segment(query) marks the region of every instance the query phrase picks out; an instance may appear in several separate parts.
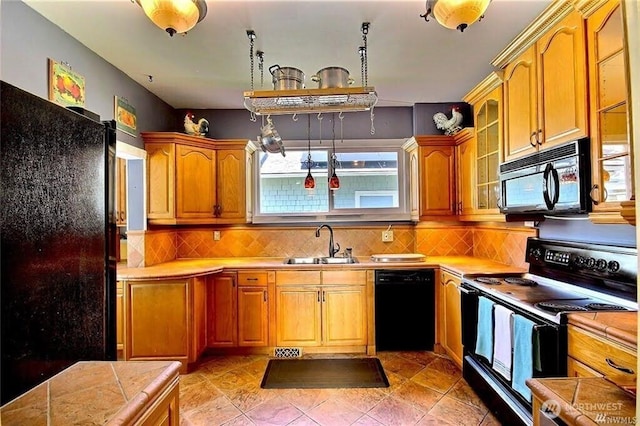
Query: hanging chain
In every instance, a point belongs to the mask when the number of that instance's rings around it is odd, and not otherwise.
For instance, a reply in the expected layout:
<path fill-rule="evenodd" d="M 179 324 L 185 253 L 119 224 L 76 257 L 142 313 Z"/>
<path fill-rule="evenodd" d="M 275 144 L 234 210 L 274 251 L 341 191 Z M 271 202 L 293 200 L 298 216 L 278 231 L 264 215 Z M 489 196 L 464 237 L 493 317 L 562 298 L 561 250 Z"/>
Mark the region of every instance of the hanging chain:
<path fill-rule="evenodd" d="M 260 71 L 260 82 L 261 88 L 263 88 L 264 82 L 264 52 L 260 50 L 256 51 L 256 56 L 258 59 L 258 68 Z"/>
<path fill-rule="evenodd" d="M 362 24 L 363 44 L 361 54 L 362 70 L 364 86 L 368 86 L 368 63 L 367 40 L 367 36 L 369 29 L 370 22 L 365 22 Z"/>
<path fill-rule="evenodd" d="M 254 43 L 256 36 L 255 37 L 255 32 L 252 30 L 247 30 L 247 35 L 250 41 L 250 49 L 249 53 L 250 61 L 250 69 L 251 89 L 253 92 L 254 88 Z"/>
<path fill-rule="evenodd" d="M 342 110 L 339 114 L 340 124 L 340 128 L 341 144 L 344 143 L 343 136 L 343 122 L 344 116 Z"/>
<path fill-rule="evenodd" d="M 372 106 L 370 110 L 371 127 L 370 130 L 371 135 L 374 135 L 375 133 L 374 120 L 374 106 Z"/>

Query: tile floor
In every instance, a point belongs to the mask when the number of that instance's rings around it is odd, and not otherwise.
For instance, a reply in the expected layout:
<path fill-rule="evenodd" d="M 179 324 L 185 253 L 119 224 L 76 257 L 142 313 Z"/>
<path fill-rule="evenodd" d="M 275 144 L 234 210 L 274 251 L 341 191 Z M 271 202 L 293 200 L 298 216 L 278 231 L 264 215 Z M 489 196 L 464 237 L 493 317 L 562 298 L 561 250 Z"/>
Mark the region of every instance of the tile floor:
<path fill-rule="evenodd" d="M 180 378 L 180 409 L 182 426 L 211 425 L 316 425 L 327 426 L 350 425 L 500 425 L 461 376 L 461 371 L 449 358 L 429 352 L 381 352 L 377 356 L 381 361 L 391 385 L 387 388 L 329 389 L 261 389 L 260 384 L 269 357 L 257 355 L 241 356 L 207 356 L 196 370 Z"/>

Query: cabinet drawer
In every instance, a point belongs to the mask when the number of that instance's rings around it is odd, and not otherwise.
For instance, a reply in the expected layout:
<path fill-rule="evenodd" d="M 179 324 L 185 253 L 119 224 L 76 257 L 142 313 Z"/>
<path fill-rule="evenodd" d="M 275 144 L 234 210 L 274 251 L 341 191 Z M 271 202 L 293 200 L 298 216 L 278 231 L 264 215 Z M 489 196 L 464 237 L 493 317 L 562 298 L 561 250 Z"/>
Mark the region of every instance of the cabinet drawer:
<path fill-rule="evenodd" d="M 626 384 L 635 384 L 636 380 L 637 358 L 636 352 L 619 344 L 583 330 L 574 326 L 568 325 L 568 355 L 592 368 L 603 375 L 610 380 L 619 385 Z"/>
<path fill-rule="evenodd" d="M 321 275 L 320 270 L 314 271 L 304 270 L 306 271 L 276 271 L 276 285 L 291 285 L 310 284 L 317 285 L 321 284 Z"/>
<path fill-rule="evenodd" d="M 268 278 L 268 272 L 238 272 L 238 286 L 267 286 Z"/>
<path fill-rule="evenodd" d="M 363 270 L 359 271 L 322 271 L 322 284 L 326 285 L 341 284 L 359 284 L 361 285 L 366 283 L 366 271 Z"/>

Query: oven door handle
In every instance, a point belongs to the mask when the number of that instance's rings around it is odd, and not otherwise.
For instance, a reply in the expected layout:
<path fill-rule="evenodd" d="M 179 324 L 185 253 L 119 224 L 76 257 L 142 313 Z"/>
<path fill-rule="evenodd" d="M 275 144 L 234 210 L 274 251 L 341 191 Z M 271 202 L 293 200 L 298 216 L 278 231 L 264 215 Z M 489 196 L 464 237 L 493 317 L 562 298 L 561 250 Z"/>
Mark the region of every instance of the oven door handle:
<path fill-rule="evenodd" d="M 552 163 L 547 163 L 543 175 L 543 195 L 546 206 L 550 210 L 552 211 L 559 199 L 559 178 L 557 170 L 554 168 Z M 550 198 L 549 193 L 549 176 L 551 175 L 553 182 L 553 193 L 552 195 L 553 199 Z"/>
<path fill-rule="evenodd" d="M 479 294 L 479 291 L 474 289 L 469 289 L 465 287 L 459 286 L 459 288 L 460 292 L 461 292 L 468 295 L 475 295 Z"/>
<path fill-rule="evenodd" d="M 609 358 L 605 358 L 605 360 L 609 366 L 610 366 L 615 369 L 628 374 L 634 374 L 634 370 L 619 365 Z"/>

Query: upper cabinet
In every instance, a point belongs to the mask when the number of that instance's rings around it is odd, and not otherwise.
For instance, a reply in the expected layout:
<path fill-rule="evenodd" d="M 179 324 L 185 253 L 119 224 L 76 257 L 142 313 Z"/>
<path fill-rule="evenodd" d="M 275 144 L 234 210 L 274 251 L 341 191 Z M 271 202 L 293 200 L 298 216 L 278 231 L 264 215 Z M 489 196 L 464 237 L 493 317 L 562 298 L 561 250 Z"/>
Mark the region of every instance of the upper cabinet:
<path fill-rule="evenodd" d="M 492 62 L 495 66 L 504 69 L 504 160 L 509 160 L 565 142 L 588 136 L 587 105 L 587 66 L 584 23 L 581 15 L 569 1 L 555 2 L 504 51 Z"/>
<path fill-rule="evenodd" d="M 595 222 L 613 223 L 625 221 L 620 214 L 622 203 L 632 199 L 634 194 L 632 165 L 628 121 L 628 89 L 625 68 L 624 33 L 622 18 L 622 12 L 619 0 L 612 0 L 606 2 L 591 13 L 585 12 L 588 16 L 586 20 L 590 91 L 590 127 L 591 133 L 592 185 L 593 212 L 590 217 Z"/>
<path fill-rule="evenodd" d="M 127 160 L 123 158 L 117 158 L 116 169 L 116 174 L 115 178 L 116 182 L 116 197 L 115 202 L 116 226 L 127 226 Z"/>
<path fill-rule="evenodd" d="M 148 218 L 150 224 L 208 224 L 243 223 L 251 220 L 250 174 L 251 170 L 251 155 L 255 150 L 255 145 L 245 140 L 215 140 L 169 132 L 149 132 L 142 134 L 148 156 Z"/>
<path fill-rule="evenodd" d="M 461 220 L 504 220 L 504 216 L 499 213 L 500 194 L 499 179 L 499 165 L 502 161 L 503 109 L 502 72 L 493 72 L 464 97 L 464 101 L 472 105 L 474 117 L 474 130 L 467 136 L 464 131 L 456 135 L 458 170 L 457 168 L 459 192 L 458 199 L 458 212 Z"/>

